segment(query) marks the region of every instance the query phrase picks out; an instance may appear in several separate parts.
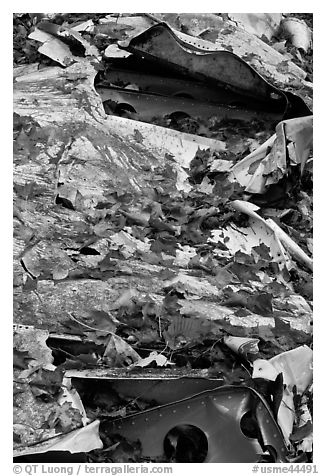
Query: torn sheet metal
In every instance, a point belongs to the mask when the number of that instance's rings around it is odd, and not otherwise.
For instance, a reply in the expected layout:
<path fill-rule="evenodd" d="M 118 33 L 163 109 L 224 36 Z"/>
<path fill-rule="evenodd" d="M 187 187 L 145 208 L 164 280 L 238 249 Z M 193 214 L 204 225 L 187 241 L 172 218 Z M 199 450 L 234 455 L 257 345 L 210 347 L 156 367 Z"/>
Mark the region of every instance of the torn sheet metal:
<path fill-rule="evenodd" d="M 101 59 L 97 48 L 84 39 L 82 35 L 78 32 L 76 28 L 67 28 L 45 21 L 39 23 L 33 32 L 29 36 L 29 38 L 38 41 L 42 43 L 38 50 L 41 53 L 57 62 L 63 66 L 66 67 L 78 61 L 79 57 L 73 54 L 72 50 L 77 46 L 79 49 L 83 50 L 85 56 L 92 56 L 98 61 Z"/>
<path fill-rule="evenodd" d="M 216 88 L 198 81 L 193 81 L 186 78 L 176 77 L 169 77 L 131 70 L 119 69 L 111 67 L 105 76 L 105 80 L 100 82 L 97 86 L 114 86 L 126 89 L 130 89 L 132 85 L 142 92 L 173 96 L 176 97 L 186 97 L 198 100 L 211 102 L 232 104 L 232 100 L 235 101 L 242 97 Z M 123 50 L 118 50 L 123 53 Z"/>
<path fill-rule="evenodd" d="M 287 251 L 295 260 L 300 262 L 305 265 L 308 269 L 313 270 L 313 261 L 277 224 L 274 220 L 270 218 L 265 220 L 255 212 L 260 209 L 255 205 L 249 202 L 244 201 L 240 200 L 236 200 L 231 203 L 232 207 L 237 210 L 248 215 L 256 221 L 263 223 L 268 232 L 269 236 L 271 231 L 274 236 L 273 239 L 278 245 L 281 250 L 283 246 Z M 283 251 L 283 257 L 287 263 L 288 261 L 285 254 Z"/>
<path fill-rule="evenodd" d="M 113 116 L 108 116 L 104 124 L 107 130 L 116 134 L 132 145 L 137 145 L 139 142 L 147 149 L 148 153 L 160 156 L 169 155 L 173 161 L 173 166 L 177 174 L 176 181 L 176 188 L 188 192 L 193 188 L 188 181 L 188 174 L 187 170 L 198 149 L 209 149 L 213 151 L 220 152 L 225 151 L 226 147 L 225 142 L 220 141 L 178 131 L 126 118 Z"/>
<path fill-rule="evenodd" d="M 51 23 L 47 21 L 39 22 L 36 29 L 42 32 L 46 32 L 61 40 L 68 45 L 73 48 L 77 46 L 78 47 L 84 50 L 84 56 L 92 56 L 100 60 L 99 52 L 96 46 L 92 45 L 86 40 L 83 37 L 78 31 L 78 26 L 70 28 L 64 26 Z"/>
<path fill-rule="evenodd" d="M 264 244 L 269 247 L 269 252 L 272 261 L 278 264 L 282 270 L 284 268 L 290 269 L 294 267 L 289 255 L 278 237 L 268 224 L 259 215 L 252 212 L 249 219 L 248 227 L 244 227 L 228 226 L 224 229 L 216 230 L 212 230 L 212 237 L 208 239 L 209 242 L 222 243 L 227 249 L 225 251 L 217 248 L 214 252 L 220 256 L 225 256 L 234 255 L 238 250 L 251 256 L 253 247 Z M 239 202 L 244 203 L 244 210 L 248 203 L 236 200 L 232 204 Z M 237 203 L 233 207 L 238 210 Z M 243 212 L 248 214 L 248 212 Z"/>
<path fill-rule="evenodd" d="M 123 32 L 124 36 L 130 36 L 130 34 L 133 36 L 140 33 L 156 23 L 155 21 L 150 18 L 148 14 L 135 14 L 122 13 L 118 14 L 111 14 L 98 20 L 100 25 L 108 26 L 107 32 L 103 31 L 102 34 L 113 37 L 116 32 Z"/>
<path fill-rule="evenodd" d="M 288 39 L 293 46 L 306 52 L 311 48 L 312 42 L 312 32 L 305 22 L 305 21 L 297 18 L 291 17 L 287 17 L 282 20 L 281 25 L 283 35 L 288 38 Z"/>
<path fill-rule="evenodd" d="M 280 241 L 295 260 L 300 262 L 306 266 L 310 271 L 313 271 L 313 261 L 291 238 L 279 227 L 275 221 L 271 219 L 267 219 L 266 222 L 270 229 L 274 231 L 275 235 Z"/>
<path fill-rule="evenodd" d="M 291 435 L 290 439 L 293 441 L 298 442 L 298 450 L 305 452 L 313 452 L 313 426 L 312 415 L 308 405 L 309 393 L 308 395 L 304 395 L 301 402 L 299 413 L 297 432 Z M 312 394 L 313 389 L 311 384 L 309 391 Z M 302 433 L 301 434 L 301 430 L 306 430 Z M 308 432 L 307 428 L 308 426 Z"/>
<path fill-rule="evenodd" d="M 14 443 L 14 457 L 51 451 L 68 451 L 72 453 L 87 451 L 103 446 L 98 434 L 99 422 L 90 423 L 78 393 L 71 385 L 71 381 L 66 378 L 62 379 L 62 375 L 53 364 L 52 350 L 46 344 L 50 332 L 28 326 L 14 325 L 14 430 L 19 441 Z M 61 424 L 57 426 L 58 420 L 62 417 Z"/>
<path fill-rule="evenodd" d="M 133 364 L 129 365 L 128 369 L 131 370 L 137 368 L 144 368 L 150 366 L 148 365 L 156 364 L 157 367 L 162 367 L 175 366 L 176 364 L 168 360 L 169 359 L 162 354 L 163 353 L 159 353 L 156 351 L 151 351 L 148 357 L 141 358 L 136 362 Z"/>
<path fill-rule="evenodd" d="M 224 344 L 228 346 L 232 350 L 236 353 L 240 355 L 245 357 L 249 354 L 258 354 L 259 350 L 258 343 L 259 345 L 259 339 L 253 338 L 243 337 L 231 336 L 227 336 L 223 338 Z"/>
<path fill-rule="evenodd" d="M 257 462 L 268 447 L 272 448 L 276 455 L 275 462 L 286 462 L 287 450 L 281 433 L 266 403 L 257 392 L 247 387 L 229 386 L 224 386 L 213 390 L 203 392 L 193 397 L 136 414 L 129 417 L 121 418 L 103 423 L 103 429 L 112 435 L 117 434 L 123 436 L 131 441 L 140 440 L 142 447 L 142 457 L 155 458 L 161 457 L 165 452 L 165 441 L 172 429 L 181 428 L 185 425 L 193 427 L 205 435 L 207 442 L 207 452 L 204 462 Z M 258 425 L 248 439 L 247 421 L 253 422 L 252 418 L 256 420 Z"/>
<path fill-rule="evenodd" d="M 13 339 L 14 348 L 21 352 L 27 352 L 30 358 L 29 365 L 29 369 L 38 365 L 46 366 L 49 365 L 51 366 L 53 362 L 52 350 L 47 346 L 46 342 L 49 336 L 49 332 L 47 330 L 39 329 L 34 329 L 34 327 L 28 326 L 23 326 L 15 325 Z"/>
<path fill-rule="evenodd" d="M 208 378 L 207 371 L 193 369 L 185 371 L 172 368 L 166 369 L 146 369 L 146 371 L 141 370 L 131 372 L 125 369 L 109 369 L 67 370 L 65 376 L 84 384 L 93 388 L 96 386 L 102 391 L 108 389 L 115 391 L 120 395 L 127 398 L 139 398 L 144 401 L 151 402 L 155 402 L 159 405 L 171 403 L 188 397 L 204 391 L 214 389 L 224 384 L 223 379 Z"/>
<path fill-rule="evenodd" d="M 143 93 L 152 93 L 175 98 L 186 98 L 206 103 L 232 106 L 235 108 L 253 111 L 254 110 L 259 111 L 263 117 L 264 105 L 260 102 L 251 97 L 246 96 L 224 88 L 220 88 L 207 82 L 197 81 L 192 78 L 183 77 L 172 72 L 167 76 L 168 69 L 163 70 L 161 75 L 156 71 L 151 74 L 144 70 L 144 61 L 133 57 L 133 61 L 120 62 L 120 67 L 111 61 L 112 65 L 105 75 L 103 81 L 97 84 L 97 88 L 119 87 L 120 89 L 137 91 Z M 280 118 L 280 113 L 269 111 L 269 118 L 276 120 Z"/>
<path fill-rule="evenodd" d="M 292 81 L 300 81 L 301 84 L 304 83 L 306 87 L 311 88 L 312 84 L 304 80 L 308 74 L 305 71 L 291 61 L 287 62 L 286 68 L 280 68 L 279 66 L 284 59 L 283 55 L 255 35 L 249 33 L 239 26 L 235 26 L 235 23 L 213 14 L 209 14 L 184 13 L 182 14 L 156 14 L 156 22 L 165 21 L 172 27 L 175 34 L 182 40 L 196 45 L 209 51 L 226 50 L 231 51 L 248 63 L 265 78 L 270 79 L 278 84 L 288 84 Z M 198 28 L 192 26 L 196 25 L 201 24 L 204 30 L 199 38 L 198 35 Z M 186 29 L 190 34 L 180 33 L 179 29 Z M 190 35 L 197 36 L 196 38 L 189 36 Z"/>
<path fill-rule="evenodd" d="M 86 412 L 81 399 L 76 389 L 71 385 L 71 379 L 64 377 L 62 383 L 62 394 L 59 396 L 58 401 L 59 404 L 62 405 L 66 402 L 70 402 L 72 407 L 78 410 L 82 417 L 82 421 L 85 426 L 91 421 L 87 417 Z"/>
<path fill-rule="evenodd" d="M 305 345 L 288 351 L 280 353 L 267 361 L 255 362 L 253 378 L 265 378 L 271 380 L 274 374 L 268 374 L 268 369 L 272 372 L 270 365 L 275 369 L 276 375 L 281 372 L 283 373 L 283 381 L 292 392 L 294 385 L 298 393 L 301 394 L 311 385 L 313 376 L 313 353 L 312 349 Z M 265 364 L 265 368 L 260 368 L 260 364 L 268 362 L 269 365 Z"/>
<path fill-rule="evenodd" d="M 209 149 L 216 152 L 222 152 L 226 150 L 226 143 L 222 141 L 208 138 L 196 135 L 177 131 L 163 127 L 142 122 L 126 118 L 112 116 L 108 116 L 105 122 L 106 128 L 114 133 L 118 133 L 128 139 L 136 143 L 140 142 L 145 146 L 153 150 L 171 154 L 182 167 L 188 168 L 196 153 L 199 148 L 204 150 Z M 142 135 L 136 140 L 137 131 Z"/>
<path fill-rule="evenodd" d="M 247 32 L 255 35 L 260 38 L 265 37 L 269 40 L 276 34 L 279 28 L 282 17 L 282 13 L 227 13 L 230 20 L 235 22 L 235 24 L 241 28 L 244 28 Z"/>
<path fill-rule="evenodd" d="M 229 177 L 230 180 L 236 180 L 244 187 L 246 192 L 258 194 L 264 193 L 271 184 L 276 183 L 289 173 L 291 166 L 299 166 L 302 174 L 312 148 L 313 134 L 313 115 L 281 121 L 276 127 L 276 133 L 253 152 L 232 167 Z"/>
<path fill-rule="evenodd" d="M 268 360 L 260 359 L 255 360 L 253 364 L 253 370 L 252 379 L 258 378 L 273 381 L 275 381 L 278 375 L 282 372 L 284 385 L 282 401 L 278 410 L 277 419 L 279 425 L 282 430 L 285 440 L 289 445 L 295 419 L 295 413 L 293 387 L 296 386 L 298 394 L 302 394 L 312 382 L 312 364 L 313 352 L 308 346 L 302 346 L 297 348 L 280 354 Z"/>
<path fill-rule="evenodd" d="M 45 453 L 51 451 L 55 451 L 75 453 L 88 452 L 97 449 L 103 448 L 103 444 L 99 436 L 99 429 L 100 421 L 96 420 L 82 428 L 77 429 L 64 435 L 60 435 L 38 444 L 27 448 L 19 449 L 15 449 L 13 456 L 16 457 L 28 455 L 33 455 Z"/>
<path fill-rule="evenodd" d="M 78 61 L 78 57 L 74 56 L 71 52 L 69 46 L 64 43 L 59 39 L 54 37 L 50 34 L 44 31 L 39 30 L 36 28 L 29 36 L 29 38 L 38 41 L 42 43 L 38 50 L 42 54 L 50 58 L 54 61 L 60 64 L 65 67 L 70 65 L 77 61 Z"/>
<path fill-rule="evenodd" d="M 104 58 L 108 59 L 127 58 L 132 54 L 120 49 L 117 44 L 113 43 L 106 48 L 104 52 Z"/>
<path fill-rule="evenodd" d="M 152 121 L 156 118 L 175 114 L 188 116 L 195 118 L 208 119 L 212 117 L 222 120 L 224 119 L 235 120 L 251 121 L 255 119 L 264 119 L 272 122 L 280 119 L 280 115 L 276 113 L 264 113 L 260 111 L 248 110 L 236 107 L 220 104 L 199 101 L 185 97 L 171 96 L 164 96 L 151 93 L 147 93 L 112 87 L 108 88 L 96 87 L 97 91 L 100 95 L 107 113 L 120 114 L 125 112 L 135 116 L 138 120 L 145 121 Z"/>
<path fill-rule="evenodd" d="M 228 51 L 207 52 L 207 49 L 201 48 L 196 45 L 196 39 L 191 43 L 180 40 L 167 24 L 161 23 L 150 28 L 146 31 L 126 42 L 119 44 L 122 48 L 169 68 L 196 79 L 209 82 L 231 90 L 257 99 L 269 105 L 270 109 L 285 112 L 287 101 L 285 95 L 279 90 L 268 83 L 252 68 L 240 58 Z"/>

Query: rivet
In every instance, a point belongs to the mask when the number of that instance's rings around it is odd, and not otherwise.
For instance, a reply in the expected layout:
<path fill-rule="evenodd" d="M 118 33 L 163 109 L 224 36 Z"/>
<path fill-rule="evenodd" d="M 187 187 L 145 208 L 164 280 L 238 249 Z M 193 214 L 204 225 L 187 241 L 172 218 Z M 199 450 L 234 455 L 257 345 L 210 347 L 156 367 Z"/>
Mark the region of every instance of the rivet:
<path fill-rule="evenodd" d="M 267 419 L 266 418 L 266 423 L 269 424 L 271 422 Z"/>
<path fill-rule="evenodd" d="M 203 401 L 200 403 L 203 405 L 205 405 L 205 402 Z"/>
<path fill-rule="evenodd" d="M 146 417 L 145 420 L 146 422 L 150 420 Z"/>
<path fill-rule="evenodd" d="M 177 410 L 173 409 L 173 413 L 176 413 L 176 411 Z"/>
<path fill-rule="evenodd" d="M 133 425 L 135 425 L 135 422 L 133 421 L 130 423 Z"/>
<path fill-rule="evenodd" d="M 218 399 L 215 397 L 213 397 L 213 401 L 216 401 Z"/>
<path fill-rule="evenodd" d="M 229 400 L 233 398 L 232 397 L 230 394 L 228 397 Z"/>
<path fill-rule="evenodd" d="M 159 417 L 162 417 L 162 414 L 159 414 Z"/>
<path fill-rule="evenodd" d="M 118 429 L 121 429 L 121 426 L 118 426 Z"/>
<path fill-rule="evenodd" d="M 273 437 L 276 438 L 277 438 L 277 434 L 273 434 Z"/>
<path fill-rule="evenodd" d="M 187 405 L 187 409 L 190 409 L 192 407 L 189 405 Z"/>

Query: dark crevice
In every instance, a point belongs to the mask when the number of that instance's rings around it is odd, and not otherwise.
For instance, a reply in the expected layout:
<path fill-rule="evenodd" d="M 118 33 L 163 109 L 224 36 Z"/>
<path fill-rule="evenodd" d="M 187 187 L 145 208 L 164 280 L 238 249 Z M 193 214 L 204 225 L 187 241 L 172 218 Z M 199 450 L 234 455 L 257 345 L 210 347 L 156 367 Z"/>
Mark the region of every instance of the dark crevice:
<path fill-rule="evenodd" d="M 62 205 L 62 207 L 72 210 L 76 210 L 75 209 L 71 201 L 63 197 L 61 197 L 58 195 L 57 194 L 55 201 L 56 204 L 58 205 Z"/>

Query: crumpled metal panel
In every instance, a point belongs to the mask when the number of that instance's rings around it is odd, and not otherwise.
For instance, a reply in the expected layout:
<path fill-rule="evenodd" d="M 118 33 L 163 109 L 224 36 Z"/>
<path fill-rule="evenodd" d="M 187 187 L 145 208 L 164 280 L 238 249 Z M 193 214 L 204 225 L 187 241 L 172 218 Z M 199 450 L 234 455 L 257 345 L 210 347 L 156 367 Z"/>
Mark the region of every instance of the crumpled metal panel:
<path fill-rule="evenodd" d="M 248 387 L 240 386 L 225 386 L 200 393 L 195 396 L 139 413 L 135 415 L 110 421 L 104 424 L 104 430 L 112 435 L 117 433 L 131 441 L 140 440 L 142 447 L 142 457 L 155 459 L 164 456 L 164 443 L 167 436 L 173 428 L 191 425 L 205 434 L 207 441 L 207 454 L 204 462 L 226 463 L 235 462 L 258 462 L 265 451 L 269 448 L 276 461 L 285 463 L 287 451 L 282 434 L 271 412 L 263 398 L 254 390 Z M 242 423 L 246 416 L 253 414 L 258 426 L 258 435 L 244 435 Z"/>
<path fill-rule="evenodd" d="M 288 118 L 308 115 L 312 113 L 303 100 L 299 97 L 290 92 L 280 90 L 269 83 L 249 65 L 235 54 L 225 50 L 217 51 L 211 51 L 207 45 L 208 43 L 194 37 L 190 39 L 178 36 L 174 32 L 167 24 L 162 22 L 129 40 L 119 42 L 119 47 L 151 61 L 198 80 L 206 82 L 249 97 L 261 102 L 271 111 L 277 111 L 284 114 L 284 118 Z"/>
<path fill-rule="evenodd" d="M 263 79 L 256 71 L 236 55 L 228 51 L 207 52 L 202 47 L 196 46 L 196 38 L 194 38 L 193 44 L 187 43 L 178 38 L 168 25 L 163 22 L 154 26 L 137 36 L 126 42 L 120 42 L 119 46 L 126 50 L 157 62 L 165 64 L 178 71 L 200 80 L 209 81 L 224 87 L 230 88 L 237 92 L 268 102 L 275 106 L 276 110 L 286 110 L 286 99 L 283 93 Z"/>
<path fill-rule="evenodd" d="M 114 86 L 118 87 L 124 90 L 137 90 L 141 93 L 152 93 L 176 98 L 181 97 L 208 103 L 226 105 L 252 110 L 262 110 L 262 104 L 251 97 L 236 93 L 232 91 L 199 81 L 196 81 L 192 78 L 183 78 L 179 77 L 175 74 L 171 76 L 154 74 L 142 71 L 138 71 L 142 63 L 134 61 L 135 62 L 128 67 L 136 69 L 120 69 L 110 66 L 109 70 L 105 75 L 105 79 L 97 85 L 97 89 L 102 87 L 106 88 Z M 279 111 L 276 116 L 279 118 L 283 115 Z"/>
<path fill-rule="evenodd" d="M 221 120 L 226 118 L 234 120 L 242 120 L 251 121 L 255 119 L 266 119 L 272 122 L 280 119 L 280 115 L 276 113 L 265 113 L 248 110 L 226 105 L 219 105 L 212 103 L 201 102 L 191 99 L 180 97 L 167 97 L 154 94 L 139 93 L 138 91 L 125 90 L 111 87 L 112 88 L 97 88 L 97 91 L 100 95 L 104 103 L 108 101 L 116 104 L 116 107 L 112 106 L 114 113 L 117 107 L 121 113 L 120 109 L 125 107 L 126 111 L 134 112 L 137 116 L 139 120 L 152 121 L 155 117 L 169 115 L 175 113 L 182 113 L 194 117 L 199 117 L 203 119 L 207 119 L 211 117 L 217 117 Z"/>
<path fill-rule="evenodd" d="M 140 398 L 145 401 L 154 401 L 160 404 L 164 404 L 173 402 L 177 400 L 185 398 L 206 390 L 211 389 L 223 384 L 223 380 L 192 378 L 179 378 L 181 379 L 159 380 L 138 380 L 132 379 L 132 383 L 130 379 L 122 380 L 112 380 L 110 387 L 120 394 L 127 397 Z"/>
<path fill-rule="evenodd" d="M 230 172 L 230 176 L 231 180 L 235 179 L 244 187 L 246 192 L 251 193 L 264 193 L 269 185 L 276 183 L 284 176 L 291 166 L 300 165 L 302 174 L 306 162 L 312 149 L 313 141 L 313 116 L 309 115 L 304 117 L 296 118 L 280 122 L 276 127 L 276 133 L 263 144 L 254 151 L 233 166 Z M 249 172 L 254 163 L 258 164 L 253 173 Z"/>
<path fill-rule="evenodd" d="M 137 371 L 137 373 L 131 373 L 123 368 L 117 369 L 94 369 L 80 370 L 72 369 L 66 371 L 65 376 L 73 379 L 95 389 L 97 385 L 104 393 L 107 387 L 125 398 L 134 398 L 149 402 L 155 402 L 159 405 L 170 403 L 192 396 L 207 390 L 211 390 L 223 385 L 224 379 L 210 378 L 207 376 L 207 372 L 200 371 L 194 369 L 185 371 L 178 369 L 152 369 L 148 368 L 144 371 Z M 92 383 L 86 381 L 91 379 Z"/>

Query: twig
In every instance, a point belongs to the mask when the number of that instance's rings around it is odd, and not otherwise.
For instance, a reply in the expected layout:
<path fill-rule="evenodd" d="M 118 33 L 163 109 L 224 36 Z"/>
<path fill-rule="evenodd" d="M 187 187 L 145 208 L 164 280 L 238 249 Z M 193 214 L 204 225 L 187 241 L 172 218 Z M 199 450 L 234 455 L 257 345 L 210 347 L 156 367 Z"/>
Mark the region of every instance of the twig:
<path fill-rule="evenodd" d="M 110 331 L 106 331 L 105 329 L 100 329 L 92 327 L 80 321 L 76 318 L 68 311 L 67 312 L 72 320 L 73 320 L 79 324 L 91 330 L 96 331 L 103 332 L 107 332 L 109 334 L 114 335 L 114 333 Z"/>

